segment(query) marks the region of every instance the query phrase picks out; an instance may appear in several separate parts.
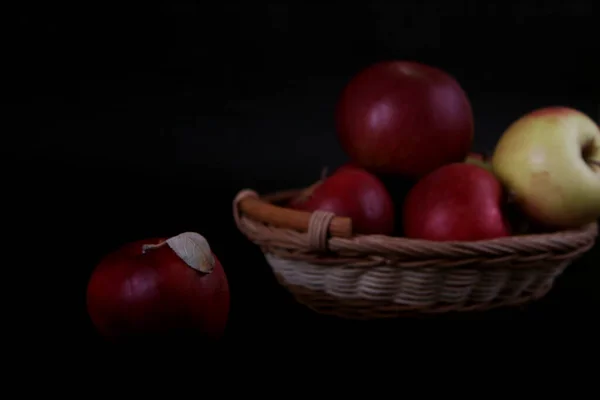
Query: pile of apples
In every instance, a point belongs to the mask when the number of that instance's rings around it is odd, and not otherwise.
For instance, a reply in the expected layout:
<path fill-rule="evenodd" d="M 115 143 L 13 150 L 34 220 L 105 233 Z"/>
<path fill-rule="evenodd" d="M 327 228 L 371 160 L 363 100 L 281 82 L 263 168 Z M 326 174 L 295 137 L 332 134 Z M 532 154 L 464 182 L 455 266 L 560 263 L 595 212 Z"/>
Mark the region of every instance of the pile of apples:
<path fill-rule="evenodd" d="M 520 117 L 503 132 L 490 158 L 472 152 L 474 117 L 468 96 L 454 77 L 435 67 L 409 61 L 387 61 L 372 65 L 356 75 L 343 90 L 335 115 L 338 140 L 351 161 L 289 202 L 288 207 L 305 211 L 326 210 L 352 219 L 354 234 L 379 234 L 437 241 L 475 241 L 539 231 L 550 231 L 580 227 L 600 218 L 600 128 L 592 119 L 580 111 L 566 107 L 547 107 L 538 109 Z"/>

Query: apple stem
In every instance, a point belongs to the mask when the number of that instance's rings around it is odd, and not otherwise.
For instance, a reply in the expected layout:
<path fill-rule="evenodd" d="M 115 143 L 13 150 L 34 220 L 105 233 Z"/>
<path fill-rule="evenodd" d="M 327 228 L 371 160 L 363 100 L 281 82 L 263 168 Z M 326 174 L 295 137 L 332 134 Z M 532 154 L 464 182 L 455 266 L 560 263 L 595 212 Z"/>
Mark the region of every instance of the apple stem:
<path fill-rule="evenodd" d="M 146 244 L 142 246 L 142 253 L 145 254 L 150 250 L 154 249 L 159 248 L 167 244 L 166 240 L 157 244 Z"/>

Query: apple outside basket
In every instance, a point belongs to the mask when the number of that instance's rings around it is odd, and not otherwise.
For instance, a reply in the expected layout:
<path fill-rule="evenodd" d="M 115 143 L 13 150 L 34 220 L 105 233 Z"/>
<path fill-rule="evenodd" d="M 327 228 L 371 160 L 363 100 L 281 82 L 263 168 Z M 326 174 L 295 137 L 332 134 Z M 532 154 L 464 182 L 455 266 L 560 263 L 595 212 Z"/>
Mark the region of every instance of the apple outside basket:
<path fill-rule="evenodd" d="M 353 235 L 351 219 L 320 211 L 309 213 L 285 208 L 278 205 L 300 194 L 303 190 L 294 190 L 262 196 L 251 190 L 242 190 L 235 198 L 233 206 L 234 217 L 239 230 L 250 240 L 261 248 L 278 281 L 301 303 L 319 313 L 354 319 L 392 318 L 415 313 L 440 313 L 452 311 L 470 311 L 517 305 L 541 298 L 552 288 L 555 279 L 570 264 L 593 246 L 598 232 L 597 222 L 577 229 L 547 234 L 524 235 L 470 242 L 437 242 L 379 235 Z"/>

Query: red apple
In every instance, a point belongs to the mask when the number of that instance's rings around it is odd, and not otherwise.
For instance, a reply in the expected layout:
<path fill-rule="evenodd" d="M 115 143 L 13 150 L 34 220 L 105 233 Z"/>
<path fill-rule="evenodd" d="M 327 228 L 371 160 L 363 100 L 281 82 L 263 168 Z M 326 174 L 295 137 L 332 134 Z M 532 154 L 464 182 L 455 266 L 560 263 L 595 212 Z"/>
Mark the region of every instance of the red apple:
<path fill-rule="evenodd" d="M 472 241 L 496 238 L 510 235 L 510 227 L 503 211 L 505 198 L 503 187 L 493 174 L 486 170 L 477 166 L 465 163 L 453 163 L 438 169 L 421 179 L 410 191 L 405 201 L 403 211 L 404 234 L 408 237 L 436 241 Z"/>
<path fill-rule="evenodd" d="M 377 177 L 362 169 L 348 165 L 345 165 L 329 177 L 314 186 L 298 198 L 291 201 L 290 208 L 311 212 L 317 210 L 330 211 L 337 215 L 352 218 L 353 232 L 363 234 L 391 234 L 394 229 L 394 206 L 391 198 L 385 187 Z"/>
<path fill-rule="evenodd" d="M 355 163 L 375 173 L 395 174 L 410 178 L 417 178 L 445 164 L 463 161 L 471 149 L 474 127 L 473 114 L 469 99 L 455 78 L 440 69 L 414 62 L 402 61 L 389 61 L 375 64 L 362 71 L 351 80 L 343 91 L 336 110 L 337 133 L 342 147 Z"/>
<path fill-rule="evenodd" d="M 224 270 L 204 238 L 198 234 L 187 232 L 168 239 L 146 239 L 127 244 L 104 258 L 94 270 L 87 287 L 87 310 L 93 324 L 101 335 L 111 339 L 190 333 L 206 339 L 218 339 L 223 335 L 228 318 L 230 303 L 229 285 Z"/>

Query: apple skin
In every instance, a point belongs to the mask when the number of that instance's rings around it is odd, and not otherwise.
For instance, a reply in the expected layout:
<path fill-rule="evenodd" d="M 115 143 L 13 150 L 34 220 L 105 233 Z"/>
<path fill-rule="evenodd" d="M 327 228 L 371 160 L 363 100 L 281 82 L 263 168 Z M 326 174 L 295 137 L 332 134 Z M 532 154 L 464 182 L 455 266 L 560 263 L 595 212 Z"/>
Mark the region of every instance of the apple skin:
<path fill-rule="evenodd" d="M 509 126 L 500 138 L 493 155 L 492 162 L 494 173 L 511 193 L 515 201 L 532 220 L 540 224 L 557 229 L 576 228 L 592 222 L 600 216 L 600 130 L 597 124 L 585 114 L 575 109 L 566 107 L 548 107 L 535 110 L 523 116 Z"/>
<path fill-rule="evenodd" d="M 471 104 L 465 92 L 454 78 L 445 72 L 434 67 L 410 61 L 385 61 L 370 66 L 353 77 L 342 92 L 336 108 L 336 129 L 340 145 L 353 162 L 374 173 L 399 175 L 405 178 L 417 178 L 445 164 L 463 161 L 471 148 L 474 131 L 474 122 Z"/>
<path fill-rule="evenodd" d="M 405 200 L 403 211 L 404 233 L 407 237 L 435 241 L 475 241 L 510 236 L 510 226 L 503 212 L 503 207 L 505 198 L 502 186 L 492 173 L 475 165 L 463 163 L 454 163 L 442 167 L 422 178 L 412 189 Z"/>
<path fill-rule="evenodd" d="M 94 270 L 87 286 L 87 310 L 94 326 L 103 337 L 115 341 L 127 340 L 133 338 L 162 337 L 181 334 L 214 341 L 220 339 L 225 332 L 230 306 L 229 285 L 224 270 L 215 255 L 215 267 L 209 274 L 203 274 L 189 267 L 167 246 L 156 248 L 143 253 L 142 245 L 163 243 L 167 238 L 153 238 L 129 243 L 104 257 Z"/>
<path fill-rule="evenodd" d="M 374 175 L 362 169 L 347 164 L 340 168 L 332 175 L 312 187 L 310 191 L 291 201 L 289 207 L 295 209 L 310 212 L 317 210 L 330 211 L 337 215 L 352 218 L 353 232 L 361 234 L 380 234 L 389 235 L 393 233 L 395 215 L 393 202 L 387 190 L 381 181 Z"/>

